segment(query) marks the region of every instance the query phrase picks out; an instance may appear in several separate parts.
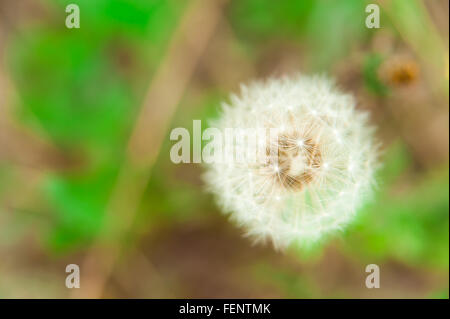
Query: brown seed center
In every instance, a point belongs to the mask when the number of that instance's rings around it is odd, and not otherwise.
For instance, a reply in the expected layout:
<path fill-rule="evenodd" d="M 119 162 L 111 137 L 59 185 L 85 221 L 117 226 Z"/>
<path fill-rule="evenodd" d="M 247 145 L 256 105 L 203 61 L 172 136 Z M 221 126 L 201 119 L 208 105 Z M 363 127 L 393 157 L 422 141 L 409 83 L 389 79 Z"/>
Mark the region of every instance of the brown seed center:
<path fill-rule="evenodd" d="M 272 159 L 269 164 L 277 167 L 275 178 L 280 185 L 284 188 L 295 191 L 300 191 L 306 185 L 313 181 L 316 170 L 321 166 L 322 158 L 320 150 L 317 144 L 310 137 L 302 136 L 296 132 L 289 134 L 282 134 L 278 136 L 278 142 L 276 147 L 266 149 L 267 153 Z"/>

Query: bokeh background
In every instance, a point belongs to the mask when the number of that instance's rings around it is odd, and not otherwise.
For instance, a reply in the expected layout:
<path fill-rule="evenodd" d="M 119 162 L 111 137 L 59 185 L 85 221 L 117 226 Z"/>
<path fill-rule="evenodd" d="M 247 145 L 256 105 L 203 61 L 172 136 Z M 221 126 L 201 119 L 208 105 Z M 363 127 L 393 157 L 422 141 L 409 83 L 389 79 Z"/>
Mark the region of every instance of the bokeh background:
<path fill-rule="evenodd" d="M 448 298 L 449 268 L 449 125 L 448 74 L 449 5 L 447 0 L 387 0 L 383 1 L 321 0 L 209 0 L 0 0 L 0 298 L 73 298 L 80 297 L 115 298 Z M 314 246 L 277 252 L 269 245 L 255 245 L 222 215 L 203 185 L 201 164 L 173 164 L 169 158 L 171 128 L 185 127 L 192 131 L 192 119 L 201 119 L 203 124 L 218 115 L 220 103 L 243 82 L 258 78 L 299 72 L 324 73 L 334 77 L 341 88 L 356 95 L 360 108 L 369 110 L 382 146 L 383 165 L 377 177 L 378 185 L 376 198 L 362 209 L 352 226 Z M 65 28 L 65 6 L 71 2 L 80 6 L 81 26 L 78 30 Z M 365 265 L 374 263 L 381 267 L 381 289 L 365 288 Z M 74 263 L 81 267 L 81 289 L 70 289 L 65 287 L 65 266 Z M 377 3 L 381 9 L 381 28 L 372 30 L 365 27 L 367 3 Z"/>

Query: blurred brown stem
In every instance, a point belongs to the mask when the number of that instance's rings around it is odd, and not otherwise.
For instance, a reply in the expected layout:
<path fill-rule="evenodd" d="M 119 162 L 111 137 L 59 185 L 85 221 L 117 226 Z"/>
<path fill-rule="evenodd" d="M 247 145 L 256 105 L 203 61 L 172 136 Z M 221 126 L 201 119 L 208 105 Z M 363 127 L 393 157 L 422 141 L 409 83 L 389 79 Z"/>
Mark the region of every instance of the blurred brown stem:
<path fill-rule="evenodd" d="M 221 7 L 225 1 L 197 0 L 190 3 L 183 16 L 179 25 L 172 38 L 167 52 L 151 82 L 130 138 L 125 161 L 120 171 L 118 179 L 111 196 L 107 211 L 108 218 L 116 221 L 113 233 L 98 239 L 89 250 L 81 266 L 82 278 L 81 288 L 76 290 L 72 297 L 95 298 L 102 298 L 104 287 L 113 270 L 115 264 L 123 251 L 124 238 L 131 227 L 150 175 L 164 137 L 176 108 L 201 56 L 214 32 L 220 18 Z M 115 238 L 107 241 L 106 237 Z"/>

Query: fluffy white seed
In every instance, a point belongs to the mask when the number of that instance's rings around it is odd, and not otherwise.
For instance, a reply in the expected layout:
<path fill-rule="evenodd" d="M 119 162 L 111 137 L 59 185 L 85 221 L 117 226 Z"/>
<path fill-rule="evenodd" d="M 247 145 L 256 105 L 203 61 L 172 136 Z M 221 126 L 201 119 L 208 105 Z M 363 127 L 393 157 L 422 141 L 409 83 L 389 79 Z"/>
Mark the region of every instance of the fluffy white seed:
<path fill-rule="evenodd" d="M 213 125 L 223 131 L 228 128 L 276 129 L 277 135 L 245 141 L 224 141 L 233 144 L 223 146 L 234 150 L 244 148 L 254 150 L 263 145 L 266 151 L 257 153 L 256 161 L 236 161 L 231 155 L 225 162 L 208 164 L 205 180 L 210 189 L 216 196 L 221 207 L 256 240 L 270 239 L 276 247 L 283 248 L 295 241 L 301 244 L 308 243 L 321 239 L 324 235 L 340 229 L 351 221 L 357 210 L 371 194 L 377 157 L 377 149 L 373 135 L 373 128 L 367 124 L 367 113 L 356 109 L 353 97 L 337 90 L 329 79 L 318 76 L 310 77 L 297 75 L 242 85 L 240 95 L 231 95 L 230 104 L 223 103 L 223 113 Z"/>

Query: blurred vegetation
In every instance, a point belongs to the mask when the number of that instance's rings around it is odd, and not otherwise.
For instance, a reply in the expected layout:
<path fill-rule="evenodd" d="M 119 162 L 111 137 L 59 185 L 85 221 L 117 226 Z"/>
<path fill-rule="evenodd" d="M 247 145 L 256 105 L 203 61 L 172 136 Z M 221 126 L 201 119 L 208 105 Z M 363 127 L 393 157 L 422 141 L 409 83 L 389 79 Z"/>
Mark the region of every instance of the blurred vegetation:
<path fill-rule="evenodd" d="M 243 81 L 256 77 L 289 72 L 325 72 L 337 78 L 339 84 L 356 95 L 361 106 L 371 111 L 384 146 L 376 198 L 362 210 L 357 221 L 342 234 L 335 235 L 307 252 L 292 250 L 281 256 L 267 247 L 253 247 L 221 216 L 201 181 L 202 167 L 187 164 L 175 165 L 169 161 L 170 142 L 167 134 L 155 164 L 131 232 L 136 244 L 155 265 L 164 281 L 170 281 L 174 297 L 209 296 L 209 290 L 195 281 L 194 261 L 181 261 L 177 269 L 176 249 L 169 245 L 171 237 L 184 252 L 199 249 L 199 253 L 185 256 L 188 260 L 197 258 L 227 264 L 229 268 L 217 273 L 205 263 L 200 265 L 216 294 L 211 296 L 246 297 L 328 298 L 337 297 L 415 297 L 448 298 L 449 220 L 448 122 L 436 123 L 436 117 L 448 117 L 448 91 L 430 87 L 427 76 L 448 87 L 448 71 L 439 75 L 423 58 L 428 52 L 418 52 L 420 37 L 411 38 L 404 30 L 406 19 L 418 16 L 417 25 L 433 32 L 432 53 L 448 63 L 448 3 L 441 1 L 427 7 L 420 1 L 387 0 L 394 8 L 381 6 L 381 30 L 364 27 L 366 1 L 237 0 L 226 4 L 220 25 L 202 58 L 172 120 L 172 127 L 192 128 L 192 119 L 201 119 L 204 124 L 217 115 L 220 102 Z M 13 161 L 0 159 L 0 256 L 7 253 L 15 255 L 11 264 L 29 262 L 49 271 L 55 268 L 23 254 L 64 262 L 84 251 L 111 222 L 106 211 L 125 153 L 128 140 L 150 81 L 167 53 L 171 38 L 191 1 L 163 0 L 47 0 L 38 2 L 39 12 L 33 15 L 25 5 L 21 17 L 8 34 L 5 63 L 18 97 L 13 108 L 15 121 L 60 150 L 71 164 L 63 169 L 23 169 Z M 387 82 L 383 67 L 390 58 L 404 52 L 412 56 L 421 72 L 412 76 L 411 82 L 395 86 Z M 375 293 L 364 288 L 364 266 L 376 262 L 391 282 Z M 79 4 L 81 12 L 81 29 L 64 28 L 65 6 L 70 3 Z M 17 281 L 4 279 L 15 267 L 0 266 L 0 296 L 15 296 Z M 28 244 L 30 235 L 38 243 L 20 252 L 13 248 Z M 14 0 L 0 3 L 0 9 L 14 11 Z M 111 296 L 131 296 L 111 287 Z M 230 261 L 212 251 L 222 251 L 225 257 L 230 248 Z M 204 242 L 213 241 L 205 253 L 201 253 Z M 54 287 L 56 296 L 65 296 L 67 292 Z M 204 236 L 199 239 L 188 230 L 195 229 Z M 447 7 L 445 16 L 435 14 L 442 7 Z M 423 139 L 415 139 L 418 130 L 423 131 Z M 169 296 L 162 290 L 152 297 Z M 146 289 L 140 296 L 136 291 L 134 297 L 148 296 Z M 236 261 L 234 255 L 249 256 Z M 435 135 L 427 127 L 437 128 Z"/>

